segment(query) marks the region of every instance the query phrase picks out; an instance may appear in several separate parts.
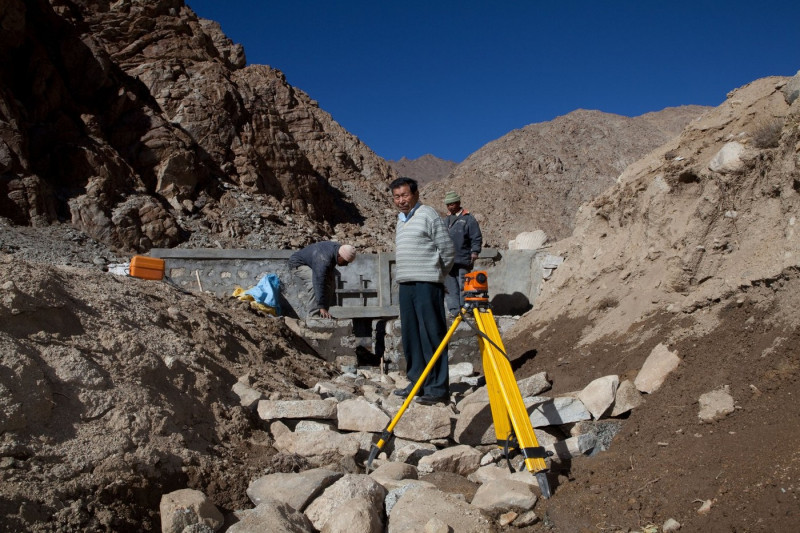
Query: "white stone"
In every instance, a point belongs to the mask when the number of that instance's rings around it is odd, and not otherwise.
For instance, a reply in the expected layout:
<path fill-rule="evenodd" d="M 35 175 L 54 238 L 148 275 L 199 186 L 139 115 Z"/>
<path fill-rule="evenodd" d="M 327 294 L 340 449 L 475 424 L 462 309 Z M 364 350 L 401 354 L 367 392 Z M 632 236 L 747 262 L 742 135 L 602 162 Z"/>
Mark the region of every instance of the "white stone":
<path fill-rule="evenodd" d="M 331 431 L 335 429 L 333 422 L 326 422 L 314 420 L 300 420 L 295 426 L 295 432 L 323 431 Z"/>
<path fill-rule="evenodd" d="M 532 525 L 536 522 L 538 518 L 534 511 L 528 511 L 520 514 L 512 523 L 515 527 L 521 528 L 526 527 Z"/>
<path fill-rule="evenodd" d="M 433 517 L 426 523 L 424 528 L 423 533 L 450 533 L 450 528 L 444 521 L 437 517 Z"/>
<path fill-rule="evenodd" d="M 441 438 L 449 438 L 451 431 L 451 417 L 455 416 L 449 407 L 435 406 L 428 406 L 412 403 L 397 423 L 394 429 L 395 436 L 419 442 L 425 442 Z"/>
<path fill-rule="evenodd" d="M 392 507 L 388 518 L 387 533 L 419 533 L 425 530 L 425 526 L 434 516 L 446 524 L 453 533 L 484 533 L 496 531 L 489 519 L 478 509 L 452 494 L 447 494 L 435 489 L 420 487 L 414 487 L 406 491 L 402 495 Z"/>
<path fill-rule="evenodd" d="M 487 402 L 473 402 L 465 405 L 459 414 L 453 433 L 453 438 L 457 443 L 470 445 L 491 444 L 496 442 L 496 438 L 491 410 L 488 400 Z"/>
<path fill-rule="evenodd" d="M 539 229 L 529 232 L 520 232 L 513 240 L 509 241 L 508 250 L 535 250 L 541 248 L 547 241 L 547 236 L 545 232 Z"/>
<path fill-rule="evenodd" d="M 472 473 L 467 476 L 469 481 L 476 483 L 483 484 L 496 480 L 508 478 L 511 473 L 507 467 L 499 464 L 489 464 L 491 465 L 482 466 Z"/>
<path fill-rule="evenodd" d="M 292 430 L 283 422 L 279 420 L 275 420 L 269 424 L 269 429 L 270 433 L 275 440 L 281 435 L 285 433 L 291 433 Z"/>
<path fill-rule="evenodd" d="M 520 392 L 520 395 L 524 398 L 536 396 L 551 388 L 551 383 L 546 372 L 541 372 L 521 380 L 517 381 L 517 386 Z M 459 411 L 463 410 L 465 406 L 473 402 L 489 402 L 489 395 L 487 387 L 485 385 L 466 396 L 458 403 L 457 407 Z"/>
<path fill-rule="evenodd" d="M 393 461 L 402 462 L 415 465 L 424 457 L 434 453 L 438 450 L 435 445 L 427 442 L 412 442 L 402 445 L 395 441 L 395 447 L 389 458 Z"/>
<path fill-rule="evenodd" d="M 387 517 L 389 515 L 393 507 L 402 496 L 408 491 L 415 488 L 419 488 L 438 489 L 435 485 L 429 482 L 409 479 L 410 480 L 405 480 L 392 489 L 387 488 L 388 492 L 384 500 L 384 506 Z"/>
<path fill-rule="evenodd" d="M 479 469 L 482 453 L 474 448 L 466 445 L 459 445 L 445 448 L 420 459 L 417 468 L 420 473 L 445 472 L 450 472 L 465 476 Z"/>
<path fill-rule="evenodd" d="M 159 506 L 161 518 L 161 528 L 163 533 L 181 533 L 188 526 L 199 524 L 204 524 L 216 530 L 223 525 L 224 518 L 222 514 L 202 492 L 192 489 L 183 489 L 162 495 Z"/>
<path fill-rule="evenodd" d="M 278 419 L 336 419 L 337 401 L 333 399 L 327 399 L 325 400 L 263 400 L 259 401 L 257 410 L 260 418 L 268 421 Z"/>
<path fill-rule="evenodd" d="M 743 166 L 742 156 L 745 150 L 745 146 L 736 141 L 732 141 L 725 144 L 709 162 L 709 169 L 715 172 L 725 173 L 734 172 L 740 170 Z"/>
<path fill-rule="evenodd" d="M 406 484 L 410 480 L 417 480 L 418 477 L 417 468 L 413 465 L 405 463 L 392 462 L 388 462 L 379 466 L 372 472 L 369 475 L 389 491 Z"/>
<path fill-rule="evenodd" d="M 253 509 L 237 512 L 238 521 L 227 529 L 225 533 L 261 533 L 269 531 L 292 533 L 315 533 L 313 526 L 306 516 L 286 503 L 268 498 Z"/>
<path fill-rule="evenodd" d="M 449 366 L 449 376 L 452 382 L 455 378 L 468 377 L 474 375 L 474 367 L 472 363 L 466 362 L 462 362 L 457 364 Z"/>
<path fill-rule="evenodd" d="M 640 391 L 649 394 L 656 391 L 663 383 L 668 375 L 677 368 L 681 360 L 675 352 L 670 352 L 666 346 L 662 344 L 658 344 L 652 351 L 641 368 L 634 381 L 636 388 Z"/>
<path fill-rule="evenodd" d="M 385 530 L 381 519 L 382 505 L 380 509 L 380 513 L 372 503 L 365 498 L 357 497 L 343 502 L 330 517 L 322 528 L 320 533 L 381 533 Z"/>
<path fill-rule="evenodd" d="M 791 105 L 800 95 L 800 71 L 797 72 L 781 89 L 784 95 L 786 102 Z"/>
<path fill-rule="evenodd" d="M 700 396 L 699 401 L 700 410 L 698 416 L 702 422 L 709 422 L 721 419 L 734 412 L 735 404 L 733 397 L 729 394 L 729 386 L 726 385 L 720 389 L 715 390 L 704 394 Z"/>
<path fill-rule="evenodd" d="M 382 512 L 384 499 L 387 493 L 386 489 L 369 476 L 358 474 L 347 474 L 325 490 L 322 495 L 309 504 L 304 512 L 316 529 L 321 530 L 334 515 L 343 511 L 343 505 L 354 498 L 359 498 L 368 502 L 378 512 Z"/>
<path fill-rule="evenodd" d="M 552 425 L 559 425 L 586 420 L 590 420 L 592 416 L 583 404 L 578 398 L 570 397 L 559 397 L 552 399 L 544 399 L 540 398 L 525 398 L 527 408 L 535 404 L 536 406 L 530 413 L 530 419 L 534 428 Z"/>
<path fill-rule="evenodd" d="M 595 420 L 601 418 L 611 406 L 614 402 L 616 392 L 619 385 L 619 377 L 616 375 L 608 375 L 594 380 L 578 393 L 578 398 L 589 411 Z"/>
<path fill-rule="evenodd" d="M 340 402 L 348 399 L 352 399 L 358 397 L 358 395 L 354 393 L 354 388 L 349 384 L 325 382 L 319 382 L 310 390 L 317 394 L 323 399 L 332 398 Z"/>
<path fill-rule="evenodd" d="M 276 437 L 273 446 L 282 453 L 295 454 L 308 458 L 313 463 L 320 464 L 335 458 L 355 457 L 360 448 L 359 441 L 347 435 L 342 435 L 334 431 L 326 431 L 324 432 L 293 432 L 283 433 Z"/>
<path fill-rule="evenodd" d="M 545 446 L 546 451 L 554 453 L 552 457 L 563 460 L 567 460 L 584 455 L 593 449 L 596 443 L 596 435 L 590 434 L 582 434 L 578 436 L 569 438 L 552 445 Z"/>
<path fill-rule="evenodd" d="M 232 391 L 239 397 L 241 406 L 250 409 L 256 407 L 258 401 L 262 400 L 265 395 L 261 392 L 238 380 L 232 387 Z"/>
<path fill-rule="evenodd" d="M 472 505 L 490 513 L 503 512 L 511 509 L 525 511 L 531 510 L 537 502 L 537 496 L 532 491 L 530 485 L 522 482 L 508 479 L 488 481 L 479 487 L 472 500 Z"/>
<path fill-rule="evenodd" d="M 253 504 L 257 506 L 269 499 L 285 503 L 299 511 L 303 511 L 308 503 L 321 493 L 324 489 L 342 476 L 342 474 L 324 468 L 317 468 L 298 473 L 275 473 L 260 477 L 250 483 L 246 491 L 248 497 Z"/>
<path fill-rule="evenodd" d="M 380 433 L 391 421 L 390 417 L 377 406 L 368 402 L 362 398 L 356 398 L 358 399 L 346 400 L 338 404 L 337 411 L 337 424 L 339 430 L 350 431 L 362 431 Z"/>
<path fill-rule="evenodd" d="M 619 386 L 616 392 L 614 404 L 610 416 L 615 417 L 619 416 L 631 410 L 640 406 L 644 401 L 641 394 L 638 390 L 633 382 L 629 380 L 624 380 Z"/>
<path fill-rule="evenodd" d="M 517 381 L 517 385 L 523 398 L 525 397 L 536 396 L 550 389 L 551 387 L 551 382 L 546 372 L 540 372 L 527 378 Z"/>

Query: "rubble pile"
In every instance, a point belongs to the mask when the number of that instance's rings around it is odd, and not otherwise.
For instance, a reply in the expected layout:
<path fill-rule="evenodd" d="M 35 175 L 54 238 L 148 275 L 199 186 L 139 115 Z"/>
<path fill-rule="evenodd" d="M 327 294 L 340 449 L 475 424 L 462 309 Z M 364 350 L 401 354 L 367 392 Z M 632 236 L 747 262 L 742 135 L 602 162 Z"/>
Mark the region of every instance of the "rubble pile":
<path fill-rule="evenodd" d="M 254 508 L 234 511 L 226 531 L 238 533 L 269 530 L 314 531 L 427 531 L 435 521 L 454 531 L 496 531 L 508 524 L 521 528 L 539 521 L 534 508 L 542 493 L 534 476 L 526 470 L 521 453 L 508 455 L 497 444 L 485 379 L 475 373 L 471 363 L 460 363 L 450 367 L 452 398 L 451 404 L 424 405 L 412 401 L 394 429 L 394 436 L 373 464 L 373 472 L 364 472 L 364 462 L 383 431 L 406 400 L 391 392 L 409 385 L 402 373 L 381 374 L 377 369 L 360 369 L 321 383 L 291 399 L 253 387 L 249 375 L 242 376 L 232 388 L 243 407 L 253 411 L 267 424 L 278 454 L 302 457 L 309 468 L 298 473 L 273 473 L 250 480 L 246 493 Z M 552 385 L 544 371 L 517 382 L 538 441 L 548 452 L 550 467 L 608 449 L 625 416 L 645 401 L 645 395 L 656 391 L 681 359 L 659 344 L 633 382 L 614 375 L 599 377 L 574 394 L 545 396 Z M 185 525 L 205 523 L 215 529 L 223 526 L 223 517 L 201 492 L 184 489 L 162 496 L 162 530 L 179 533 Z M 465 477 L 473 487 L 463 492 L 450 486 L 437 486 L 437 476 L 448 475 Z M 724 417 L 727 412 L 715 412 L 715 416 Z M 181 506 L 173 502 L 185 498 Z M 200 496 L 202 504 L 193 503 Z"/>

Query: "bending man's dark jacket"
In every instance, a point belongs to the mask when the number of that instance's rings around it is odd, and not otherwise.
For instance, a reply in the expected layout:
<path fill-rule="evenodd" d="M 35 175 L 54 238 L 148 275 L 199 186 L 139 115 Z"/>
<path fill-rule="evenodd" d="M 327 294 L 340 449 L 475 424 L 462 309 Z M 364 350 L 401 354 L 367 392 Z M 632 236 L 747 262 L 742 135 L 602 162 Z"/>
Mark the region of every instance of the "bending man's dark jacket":
<path fill-rule="evenodd" d="M 322 241 L 310 245 L 292 254 L 287 265 L 291 269 L 296 268 L 301 265 L 308 266 L 312 271 L 312 279 L 316 305 L 316 309 L 328 309 L 328 304 L 326 296 L 326 281 L 329 275 L 337 265 L 337 259 L 340 246 L 339 242 L 327 241 Z"/>
<path fill-rule="evenodd" d="M 456 253 L 455 260 L 455 265 L 466 266 L 471 265 L 471 253 L 479 254 L 482 246 L 482 235 L 477 220 L 465 209 L 461 215 L 449 215 L 445 218 L 445 222 L 454 245 Z"/>

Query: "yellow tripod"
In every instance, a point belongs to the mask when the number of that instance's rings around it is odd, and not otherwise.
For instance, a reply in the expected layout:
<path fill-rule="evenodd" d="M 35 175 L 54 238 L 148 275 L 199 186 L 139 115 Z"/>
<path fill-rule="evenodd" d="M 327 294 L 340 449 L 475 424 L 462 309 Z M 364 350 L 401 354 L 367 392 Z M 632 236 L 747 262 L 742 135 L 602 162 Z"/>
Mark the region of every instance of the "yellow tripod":
<path fill-rule="evenodd" d="M 526 468 L 535 476 L 544 498 L 549 498 L 551 493 L 546 474 L 547 467 L 545 461 L 547 454 L 539 445 L 502 343 L 488 300 L 488 278 L 485 271 L 478 271 L 467 274 L 465 281 L 465 304 L 456 317 L 439 346 L 397 413 L 384 430 L 378 442 L 373 445 L 365 467 L 369 472 L 372 462 L 394 435 L 394 429 L 419 390 L 460 323 L 471 310 L 476 327 L 468 323 L 477 333 L 498 446 L 504 449 L 507 459 L 511 451 L 518 450 L 523 454 Z"/>

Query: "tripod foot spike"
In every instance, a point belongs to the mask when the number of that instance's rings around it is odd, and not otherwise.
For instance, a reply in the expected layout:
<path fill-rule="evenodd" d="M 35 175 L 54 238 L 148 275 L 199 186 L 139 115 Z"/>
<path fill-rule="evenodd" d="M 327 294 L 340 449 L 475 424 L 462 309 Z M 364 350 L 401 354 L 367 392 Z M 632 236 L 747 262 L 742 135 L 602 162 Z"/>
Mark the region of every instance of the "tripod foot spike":
<path fill-rule="evenodd" d="M 549 499 L 551 495 L 551 491 L 547 477 L 546 472 L 542 471 L 535 474 L 536 479 L 542 493 L 543 498 Z"/>

